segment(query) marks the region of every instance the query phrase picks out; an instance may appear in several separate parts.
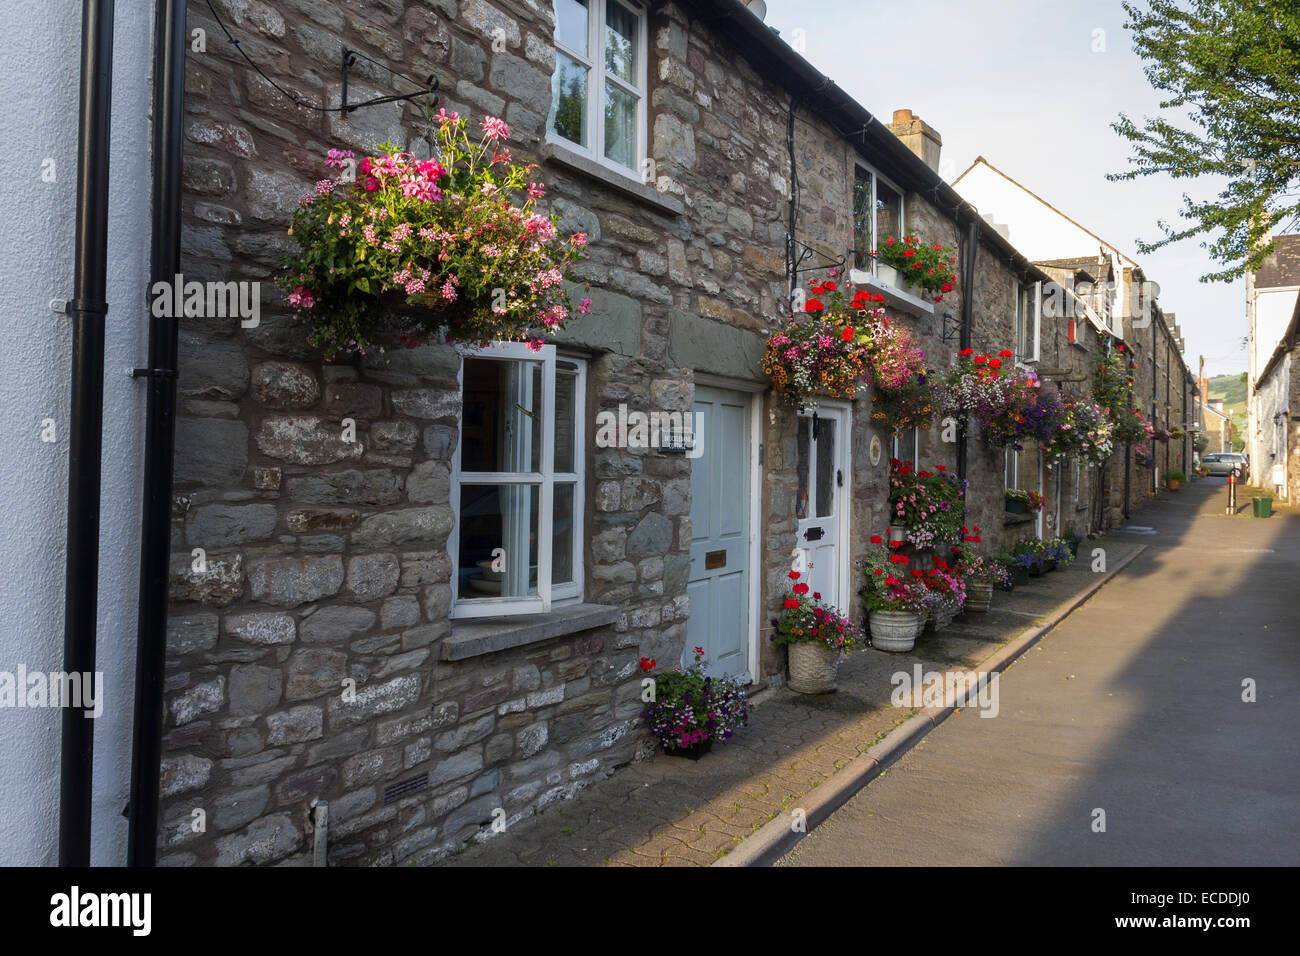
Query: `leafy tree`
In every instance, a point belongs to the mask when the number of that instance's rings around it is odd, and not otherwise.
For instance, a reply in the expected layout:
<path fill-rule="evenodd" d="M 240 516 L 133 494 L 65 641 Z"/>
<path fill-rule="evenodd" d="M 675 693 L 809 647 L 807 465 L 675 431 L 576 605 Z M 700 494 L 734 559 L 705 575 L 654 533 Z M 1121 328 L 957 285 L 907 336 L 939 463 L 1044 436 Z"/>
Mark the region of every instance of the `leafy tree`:
<path fill-rule="evenodd" d="M 1163 239 L 1137 244 L 1144 254 L 1189 237 L 1216 235 L 1200 243 L 1223 268 L 1202 277 L 1202 281 L 1229 281 L 1259 267 L 1273 247 L 1261 241 L 1272 223 L 1300 220 L 1300 4 L 1292 0 L 1148 0 L 1148 9 L 1124 2 L 1137 53 L 1146 63 L 1144 70 L 1154 88 L 1168 95 L 1160 104 L 1162 110 L 1181 111 L 1190 129 L 1163 117 L 1146 117 L 1140 126 L 1122 112 L 1112 128 L 1134 145 L 1129 170 L 1107 176 L 1114 182 L 1163 173 L 1180 180 L 1213 175 L 1227 181 L 1215 199 L 1197 201 L 1184 193 L 1179 228 L 1158 220 Z"/>

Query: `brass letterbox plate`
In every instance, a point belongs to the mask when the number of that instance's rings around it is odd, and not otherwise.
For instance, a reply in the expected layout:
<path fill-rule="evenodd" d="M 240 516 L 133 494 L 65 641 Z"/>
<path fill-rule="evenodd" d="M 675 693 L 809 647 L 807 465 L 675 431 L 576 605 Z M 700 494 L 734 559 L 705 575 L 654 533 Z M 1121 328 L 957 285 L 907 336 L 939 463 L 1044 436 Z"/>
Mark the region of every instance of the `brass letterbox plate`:
<path fill-rule="evenodd" d="M 705 553 L 705 566 L 706 570 L 724 567 L 726 564 L 726 557 L 727 553 L 725 549 Z"/>

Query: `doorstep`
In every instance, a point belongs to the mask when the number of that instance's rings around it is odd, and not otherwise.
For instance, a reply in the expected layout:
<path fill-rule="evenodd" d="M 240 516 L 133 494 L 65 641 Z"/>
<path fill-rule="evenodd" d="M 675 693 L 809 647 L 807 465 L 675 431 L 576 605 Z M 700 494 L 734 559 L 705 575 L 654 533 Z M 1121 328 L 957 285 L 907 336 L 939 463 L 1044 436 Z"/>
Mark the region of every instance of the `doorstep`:
<path fill-rule="evenodd" d="M 865 647 L 839 666 L 839 692 L 818 696 L 800 695 L 784 687 L 763 695 L 747 727 L 697 761 L 658 755 L 625 767 L 576 796 L 444 860 L 439 866 L 622 866 L 714 865 L 744 845 L 736 860 L 755 856 L 777 818 L 804 804 L 823 803 L 832 791 L 854 783 L 885 748 L 900 752 L 896 732 L 916 740 L 926 731 L 927 712 L 891 705 L 891 674 L 914 670 L 978 670 L 1009 643 L 1060 618 L 1143 549 L 1140 544 L 1106 538 L 1108 572 L 1094 575 L 1082 560 L 1009 592 L 994 591 L 992 610 L 986 614 L 962 613 L 945 631 L 924 634 L 911 654 L 889 654 Z"/>

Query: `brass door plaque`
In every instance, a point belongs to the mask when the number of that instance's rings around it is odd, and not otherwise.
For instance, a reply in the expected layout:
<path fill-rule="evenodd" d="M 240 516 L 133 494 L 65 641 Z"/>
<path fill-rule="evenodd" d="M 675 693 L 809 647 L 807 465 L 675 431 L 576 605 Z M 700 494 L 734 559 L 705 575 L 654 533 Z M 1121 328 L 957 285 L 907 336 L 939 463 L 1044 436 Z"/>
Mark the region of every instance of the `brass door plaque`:
<path fill-rule="evenodd" d="M 705 553 L 705 566 L 706 570 L 720 568 L 726 566 L 726 557 L 727 553 L 725 549 Z"/>

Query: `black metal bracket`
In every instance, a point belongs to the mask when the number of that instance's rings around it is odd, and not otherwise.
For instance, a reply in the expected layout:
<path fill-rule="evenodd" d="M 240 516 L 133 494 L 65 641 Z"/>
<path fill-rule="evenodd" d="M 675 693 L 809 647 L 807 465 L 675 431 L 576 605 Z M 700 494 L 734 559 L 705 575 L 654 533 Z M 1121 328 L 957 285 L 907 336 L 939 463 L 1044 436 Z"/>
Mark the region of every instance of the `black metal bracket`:
<path fill-rule="evenodd" d="M 155 369 L 135 368 L 130 371 L 133 378 L 140 378 L 144 377 L 153 378 L 175 378 L 177 374 L 175 370 L 169 369 Z"/>
<path fill-rule="evenodd" d="M 792 237 L 788 237 L 787 242 L 790 253 L 790 259 L 792 263 L 792 275 L 800 272 L 834 268 L 843 269 L 847 260 L 845 256 L 833 259 L 815 248 Z M 801 264 L 816 255 L 824 261 L 805 266 Z M 798 254 L 794 255 L 797 248 Z"/>
<path fill-rule="evenodd" d="M 961 330 L 961 321 L 957 319 L 951 309 L 946 309 L 942 315 L 942 341 L 949 342 L 958 337 Z"/>
<path fill-rule="evenodd" d="M 426 81 L 426 88 L 405 94 L 396 94 L 378 97 L 350 105 L 348 100 L 350 68 L 356 63 L 357 53 L 343 46 L 341 61 L 342 86 L 341 93 L 340 112 L 345 116 L 351 112 L 364 107 L 402 101 L 409 101 L 421 96 L 431 96 L 429 107 L 437 106 L 439 99 L 438 95 L 439 81 L 436 75 L 430 75 Z"/>

